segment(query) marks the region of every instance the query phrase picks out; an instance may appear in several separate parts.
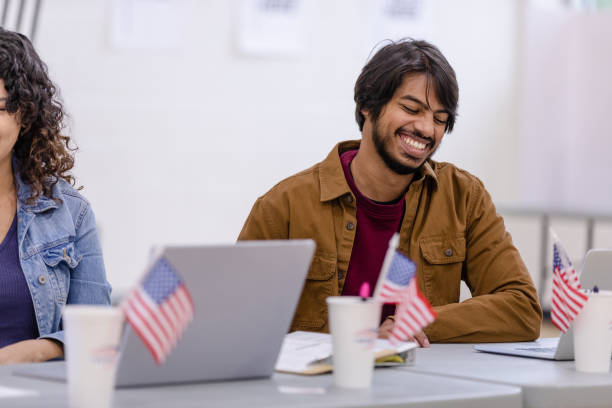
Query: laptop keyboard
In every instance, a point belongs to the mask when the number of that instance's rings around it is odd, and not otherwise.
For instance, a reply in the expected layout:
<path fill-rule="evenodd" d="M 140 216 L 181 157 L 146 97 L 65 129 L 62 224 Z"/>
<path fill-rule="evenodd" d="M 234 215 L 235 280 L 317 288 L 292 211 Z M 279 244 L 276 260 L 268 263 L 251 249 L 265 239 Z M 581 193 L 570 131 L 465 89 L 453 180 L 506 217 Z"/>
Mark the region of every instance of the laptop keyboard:
<path fill-rule="evenodd" d="M 555 347 L 526 347 L 522 348 L 516 348 L 516 350 L 546 353 L 553 353 L 557 350 L 556 349 Z"/>

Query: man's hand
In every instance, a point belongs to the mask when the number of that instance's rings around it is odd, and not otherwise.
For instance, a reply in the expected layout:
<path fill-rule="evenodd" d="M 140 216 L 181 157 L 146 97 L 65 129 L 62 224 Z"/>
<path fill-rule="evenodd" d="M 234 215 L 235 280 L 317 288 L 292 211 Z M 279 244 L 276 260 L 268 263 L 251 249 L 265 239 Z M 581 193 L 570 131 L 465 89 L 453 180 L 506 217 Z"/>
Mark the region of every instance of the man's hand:
<path fill-rule="evenodd" d="M 378 336 L 379 338 L 388 339 L 392 330 L 394 326 L 394 320 L 388 318 L 383 321 L 378 330 Z"/>
<path fill-rule="evenodd" d="M 387 318 L 380 326 L 378 332 L 378 337 L 381 338 L 388 339 L 393 328 L 395 323 L 391 318 Z M 412 342 L 416 341 L 420 346 L 427 349 L 430 345 L 429 341 L 426 336 L 423 332 L 419 332 L 414 335 L 409 337 L 406 341 L 410 341 Z"/>
<path fill-rule="evenodd" d="M 46 361 L 54 358 L 63 357 L 63 346 L 57 341 L 46 339 L 34 339 L 19 342 L 0 348 L 0 364 L 8 364 L 29 363 Z"/>

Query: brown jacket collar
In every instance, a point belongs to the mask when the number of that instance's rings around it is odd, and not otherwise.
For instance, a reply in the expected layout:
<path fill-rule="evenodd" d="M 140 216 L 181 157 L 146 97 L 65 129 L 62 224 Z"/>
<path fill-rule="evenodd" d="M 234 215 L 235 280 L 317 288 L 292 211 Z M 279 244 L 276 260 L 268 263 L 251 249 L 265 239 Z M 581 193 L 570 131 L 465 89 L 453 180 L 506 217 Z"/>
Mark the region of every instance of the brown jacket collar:
<path fill-rule="evenodd" d="M 319 173 L 320 189 L 320 201 L 323 202 L 332 200 L 351 192 L 346 180 L 340 160 L 340 155 L 348 150 L 352 150 L 359 149 L 360 144 L 360 140 L 352 140 L 338 143 L 332 150 L 324 161 L 320 163 Z M 428 178 L 432 180 L 435 187 L 438 185 L 438 178 L 432 166 L 435 166 L 435 162 L 429 159 L 416 172 L 413 181 Z"/>

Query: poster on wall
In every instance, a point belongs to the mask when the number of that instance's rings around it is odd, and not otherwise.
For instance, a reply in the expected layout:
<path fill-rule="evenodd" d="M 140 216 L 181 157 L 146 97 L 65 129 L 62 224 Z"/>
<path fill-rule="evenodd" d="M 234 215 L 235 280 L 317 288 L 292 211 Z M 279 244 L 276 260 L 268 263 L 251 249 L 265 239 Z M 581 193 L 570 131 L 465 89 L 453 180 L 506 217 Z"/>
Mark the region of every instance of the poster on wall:
<path fill-rule="evenodd" d="M 236 44 L 238 51 L 242 54 L 250 56 L 299 56 L 304 50 L 304 25 L 305 15 L 302 1 L 298 0 L 240 0 L 236 21 Z"/>
<path fill-rule="evenodd" d="M 385 40 L 398 40 L 403 38 L 426 39 L 431 36 L 431 1 L 423 0 L 374 0 L 370 2 L 370 38 L 368 42 L 368 52 L 374 47 L 379 48 Z"/>
<path fill-rule="evenodd" d="M 171 50 L 178 49 L 184 41 L 184 33 L 183 28 L 188 17 L 185 0 L 111 0 L 109 36 L 110 44 L 112 49 L 147 50 Z"/>

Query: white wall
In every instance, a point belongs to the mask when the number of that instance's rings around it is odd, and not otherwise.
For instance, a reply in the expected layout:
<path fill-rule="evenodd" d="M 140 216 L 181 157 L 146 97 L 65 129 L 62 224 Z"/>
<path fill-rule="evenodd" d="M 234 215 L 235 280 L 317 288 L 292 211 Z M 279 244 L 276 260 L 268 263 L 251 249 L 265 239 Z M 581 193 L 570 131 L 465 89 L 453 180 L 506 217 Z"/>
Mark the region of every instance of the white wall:
<path fill-rule="evenodd" d="M 173 51 L 117 51 L 108 46 L 109 0 L 57 0 L 44 2 L 36 45 L 60 88 L 72 119 L 71 130 L 79 147 L 76 174 L 94 208 L 100 225 L 109 279 L 116 289 L 125 289 L 138 278 L 151 244 L 229 242 L 235 240 L 254 200 L 282 178 L 322 160 L 337 141 L 360 137 L 353 116 L 353 83 L 366 60 L 368 0 L 304 0 L 310 20 L 306 53 L 302 58 L 268 59 L 247 58 L 236 53 L 233 42 L 235 2 L 223 0 L 183 0 L 189 12 L 184 25 L 186 35 L 180 48 Z M 481 177 L 497 202 L 515 200 L 519 188 L 515 174 L 518 154 L 518 72 L 520 0 L 432 0 L 433 14 L 430 40 L 440 47 L 456 70 L 460 86 L 460 112 L 455 131 L 447 136 L 436 158 L 457 163 Z"/>
<path fill-rule="evenodd" d="M 527 10 L 525 22 L 525 52 L 522 59 L 525 75 L 523 83 L 521 118 L 521 179 L 520 200 L 534 206 L 584 212 L 612 213 L 612 162 L 610 158 L 612 140 L 608 118 L 612 109 L 612 82 L 609 77 L 612 70 L 612 12 L 592 13 L 534 5 Z"/>

